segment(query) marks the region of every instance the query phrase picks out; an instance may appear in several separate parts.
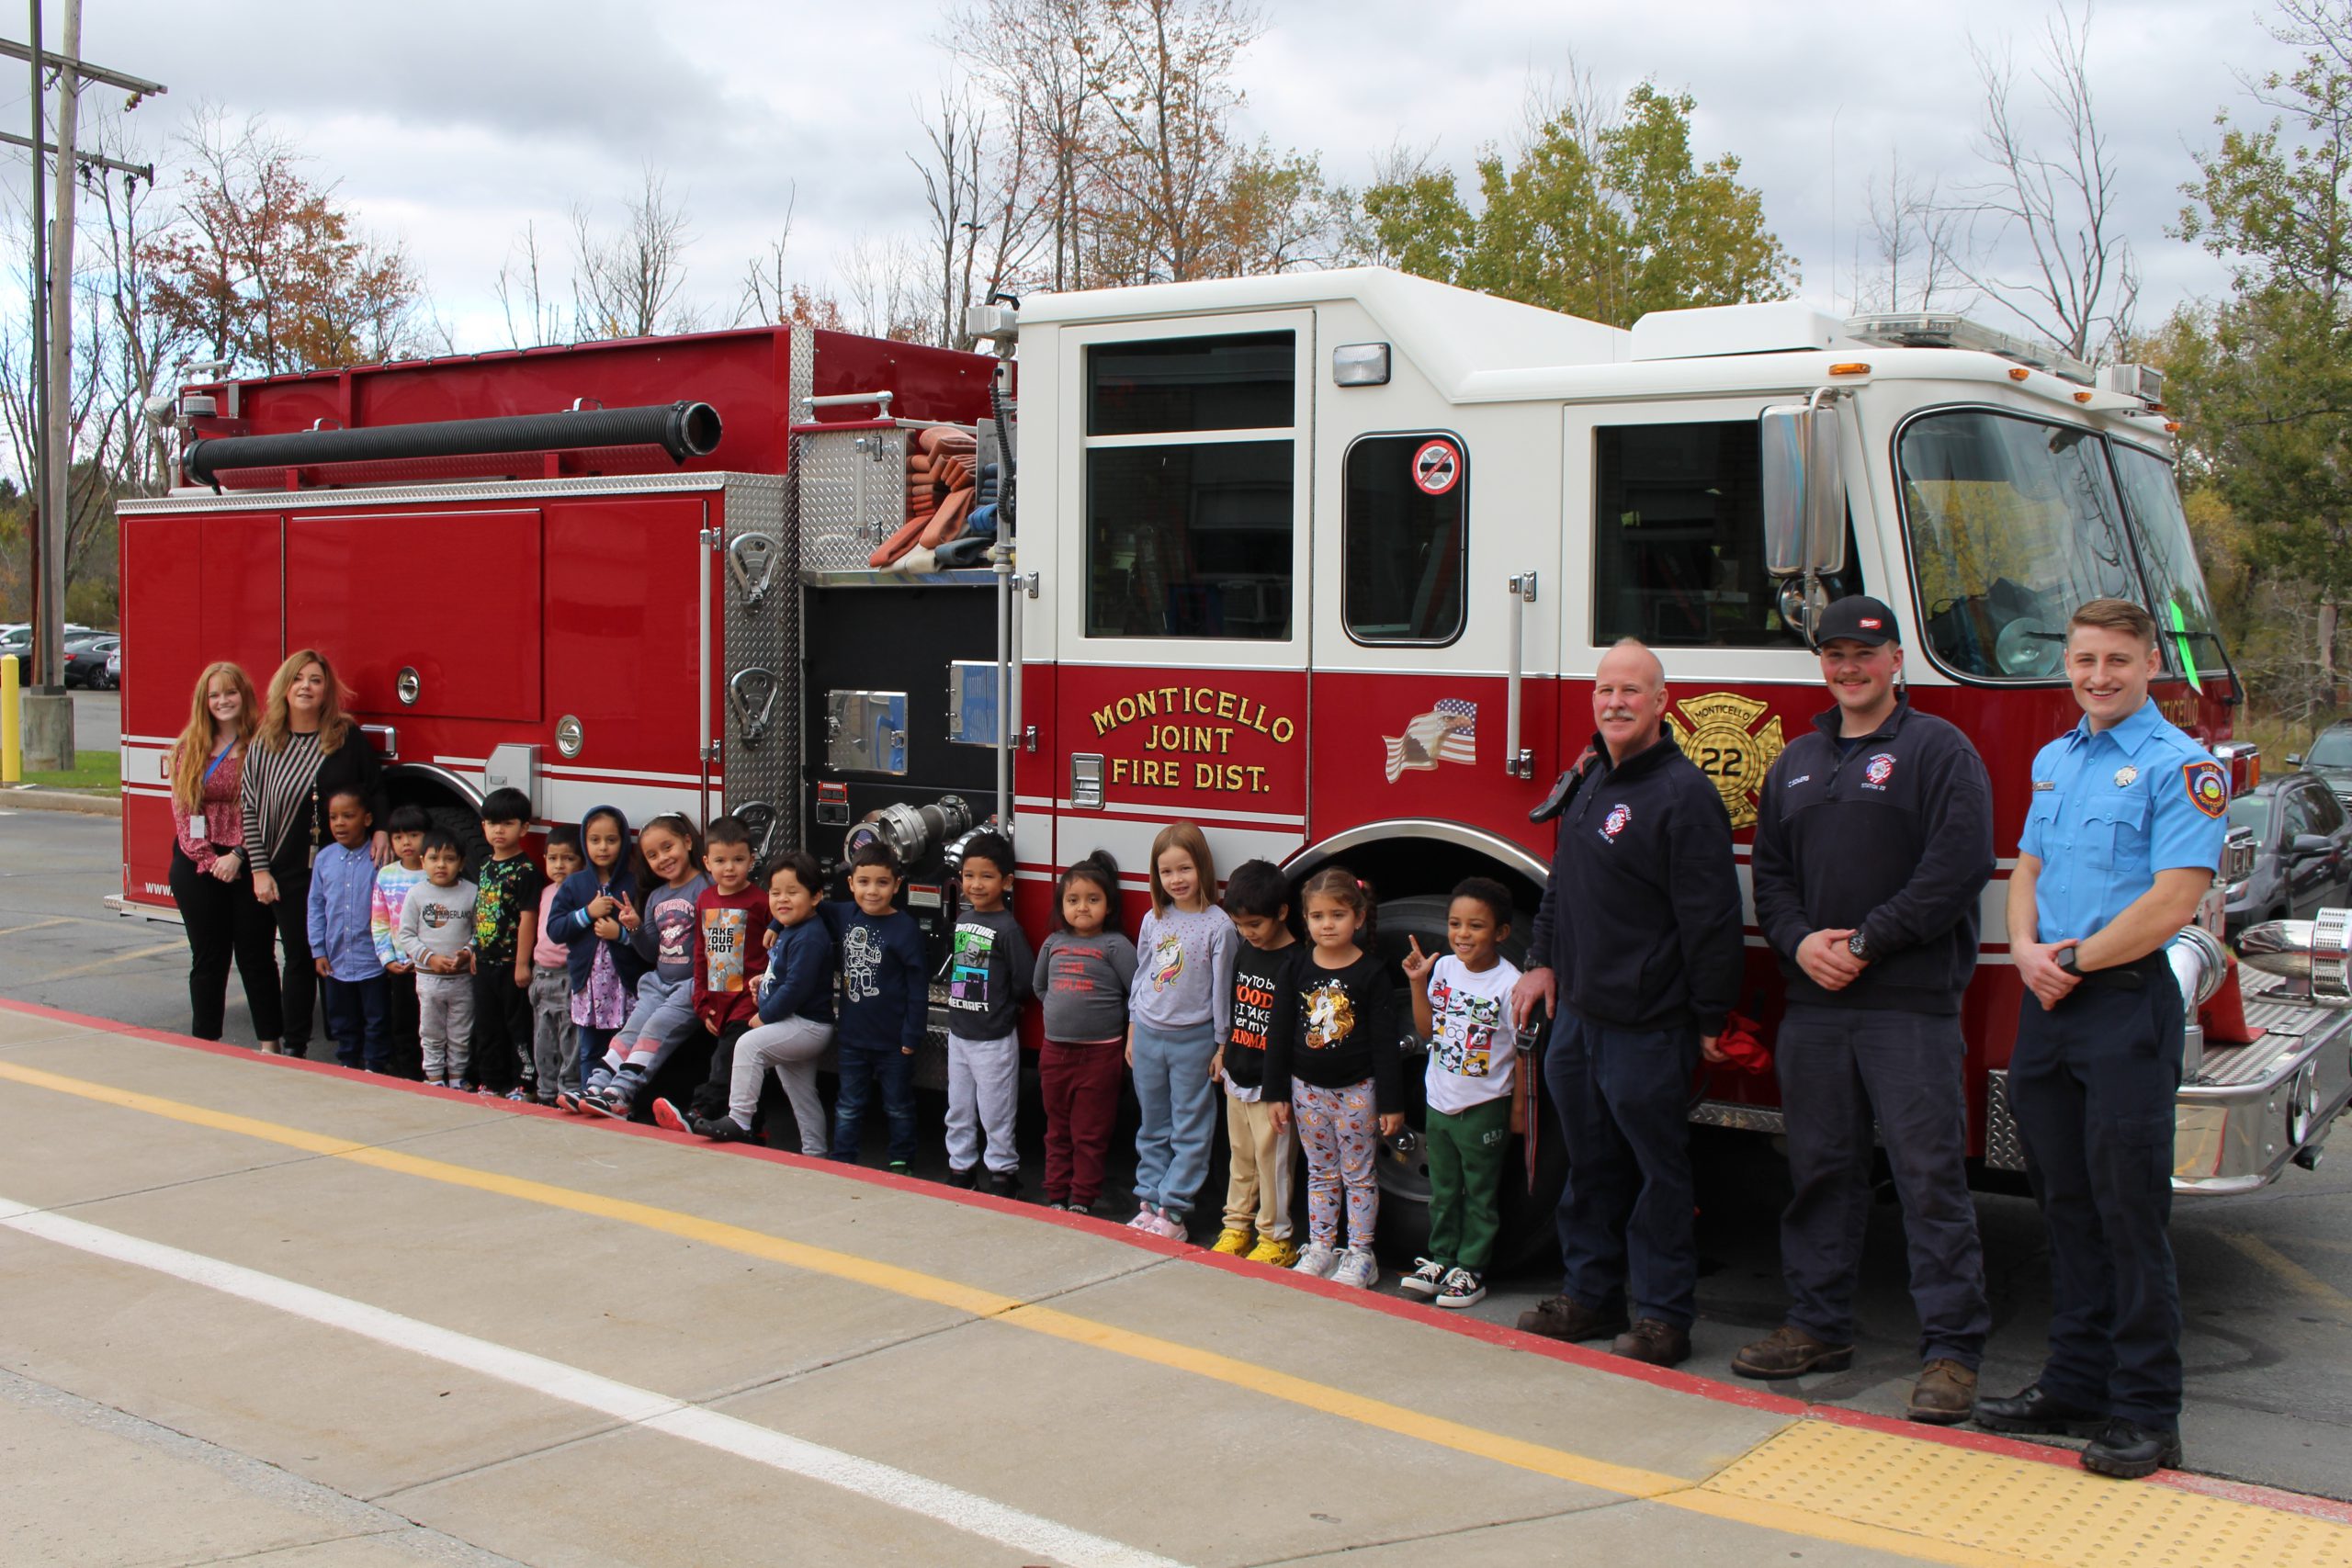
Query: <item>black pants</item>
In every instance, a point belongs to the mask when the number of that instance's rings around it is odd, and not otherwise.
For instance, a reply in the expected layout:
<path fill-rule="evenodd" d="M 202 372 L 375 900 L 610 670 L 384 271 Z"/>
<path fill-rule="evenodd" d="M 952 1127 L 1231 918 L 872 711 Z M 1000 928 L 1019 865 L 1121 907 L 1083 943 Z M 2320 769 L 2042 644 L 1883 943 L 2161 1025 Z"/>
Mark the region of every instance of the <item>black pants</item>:
<path fill-rule="evenodd" d="M 283 1029 L 279 1038 L 285 1055 L 306 1057 L 313 1025 L 317 975 L 308 936 L 308 897 L 311 874 L 307 849 L 299 846 L 280 855 L 269 867 L 279 895 L 276 903 L 265 907 L 275 927 L 280 949 L 280 1008 Z"/>
<path fill-rule="evenodd" d="M 268 910 L 254 898 L 250 873 L 241 866 L 238 877 L 228 883 L 200 871 L 175 844 L 167 878 L 192 952 L 189 982 L 192 1036 L 215 1042 L 223 1036 L 227 981 L 232 959 L 243 984 L 257 1040 L 277 1040 L 282 1029 L 279 980 L 272 965 L 274 931 Z"/>
<path fill-rule="evenodd" d="M 756 1023 L 756 1020 L 734 1021 L 724 1026 L 715 1040 L 709 1060 L 708 1071 L 703 1083 L 695 1089 L 689 1108 L 691 1114 L 709 1121 L 729 1114 L 732 1088 L 732 1072 L 736 1044 Z"/>
<path fill-rule="evenodd" d="M 1543 1064 L 1546 1086 L 1555 1108 L 1570 1167 L 1556 1217 L 1566 1275 L 1563 1294 L 1597 1312 L 1629 1299 L 1633 1314 L 1687 1330 L 1695 1316 L 1696 1253 L 1693 1234 L 1695 1188 L 1690 1162 L 1688 1105 L 1701 1045 L 1695 1030 L 1631 1031 L 1586 1020 L 1563 1006 L 1555 1019 Z"/>
<path fill-rule="evenodd" d="M 1920 1359 L 1950 1359 L 1976 1369 L 1990 1325 L 1979 1236 L 1966 1172 L 1965 1043 L 1958 1016 L 1797 1004 L 1788 1008 L 1775 1046 L 1794 1195 L 1781 1223 L 1782 1266 L 1791 1298 L 1789 1324 L 1828 1344 L 1851 1344 L 1854 1337 L 1853 1304 L 1870 1210 L 1873 1118 L 1879 1126 L 1902 1208 L 1913 1299 L 1921 1322 Z"/>
<path fill-rule="evenodd" d="M 534 1022 L 528 986 L 515 984 L 514 959 L 499 961 L 480 958 L 474 978 L 475 1012 L 469 1072 L 480 1086 L 503 1093 L 531 1078 Z"/>
<path fill-rule="evenodd" d="M 2185 1009 L 2169 967 L 2160 963 L 2140 965 L 2137 988 L 2088 977 L 2052 1011 L 2025 994 L 2008 1077 L 2009 1098 L 2025 1144 L 2029 1175 L 2050 1233 L 2052 1298 L 2047 1361 L 2038 1382 L 2052 1396 L 2151 1427 L 2176 1427 L 2182 1397 L 2181 1308 L 2167 1230 Z"/>
<path fill-rule="evenodd" d="M 423 1077 L 419 1028 L 419 1015 L 414 973 L 388 975 L 390 1012 L 388 1029 L 389 1064 L 385 1070 L 392 1076 L 413 1081 Z"/>

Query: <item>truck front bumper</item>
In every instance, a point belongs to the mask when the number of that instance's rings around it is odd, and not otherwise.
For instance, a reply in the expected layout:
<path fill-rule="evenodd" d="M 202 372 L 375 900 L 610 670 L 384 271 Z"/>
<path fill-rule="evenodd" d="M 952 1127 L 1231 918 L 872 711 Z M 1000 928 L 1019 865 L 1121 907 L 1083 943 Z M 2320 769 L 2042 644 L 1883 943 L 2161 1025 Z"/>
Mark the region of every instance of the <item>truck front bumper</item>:
<path fill-rule="evenodd" d="M 2174 1187 L 2176 1194 L 2220 1195 L 2255 1190 L 2276 1179 L 2290 1161 L 2314 1168 L 2332 1123 L 2352 1100 L 2352 1010 L 2312 1006 L 2300 999 L 2274 999 L 2272 991 L 2246 984 L 2245 1021 L 2265 1032 L 2250 1045 L 2206 1049 L 2198 1071 L 2182 1083 L 2177 1099 Z M 2006 1071 L 1988 1073 L 1985 1164 L 1992 1168 L 2022 1170 L 2025 1154 L 2009 1105 Z M 2241 969 L 2242 984 L 2268 979 Z"/>

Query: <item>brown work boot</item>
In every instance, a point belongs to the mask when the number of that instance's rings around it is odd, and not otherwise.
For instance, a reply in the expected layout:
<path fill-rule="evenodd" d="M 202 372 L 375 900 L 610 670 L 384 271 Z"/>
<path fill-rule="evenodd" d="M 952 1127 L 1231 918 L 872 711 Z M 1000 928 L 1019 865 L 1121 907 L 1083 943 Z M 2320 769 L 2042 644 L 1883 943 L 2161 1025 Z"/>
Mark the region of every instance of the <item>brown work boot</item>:
<path fill-rule="evenodd" d="M 1905 1412 L 1909 1419 L 1926 1424 L 1952 1425 L 1967 1420 L 1973 1414 L 1978 1374 L 1955 1360 L 1939 1358 L 1927 1363 L 1911 1394 Z"/>
<path fill-rule="evenodd" d="M 1618 1356 L 1661 1367 L 1672 1367 L 1689 1359 L 1691 1349 L 1688 1332 L 1652 1318 L 1641 1318 L 1614 1340 L 1611 1348 Z"/>
<path fill-rule="evenodd" d="M 1783 1325 L 1765 1338 L 1746 1346 L 1731 1361 L 1732 1370 L 1741 1376 L 1767 1381 L 1792 1378 L 1816 1371 L 1838 1371 L 1849 1369 L 1852 1359 L 1852 1346 L 1823 1342 L 1791 1325 Z"/>
<path fill-rule="evenodd" d="M 1622 1309 L 1614 1313 L 1597 1312 L 1564 1294 L 1544 1299 L 1533 1309 L 1521 1313 L 1517 1324 L 1521 1331 L 1573 1343 L 1613 1337 L 1627 1328 L 1627 1320 Z"/>

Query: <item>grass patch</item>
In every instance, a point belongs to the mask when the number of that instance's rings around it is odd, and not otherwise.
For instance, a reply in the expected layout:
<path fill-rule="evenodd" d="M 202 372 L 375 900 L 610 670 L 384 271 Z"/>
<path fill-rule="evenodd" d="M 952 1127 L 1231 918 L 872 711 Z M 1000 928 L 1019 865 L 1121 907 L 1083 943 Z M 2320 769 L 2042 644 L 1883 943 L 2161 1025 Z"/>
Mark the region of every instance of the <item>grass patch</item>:
<path fill-rule="evenodd" d="M 119 751 L 77 751 L 74 768 L 60 772 L 28 772 L 23 774 L 23 783 L 36 787 L 108 795 L 119 794 L 120 789 L 120 762 Z"/>

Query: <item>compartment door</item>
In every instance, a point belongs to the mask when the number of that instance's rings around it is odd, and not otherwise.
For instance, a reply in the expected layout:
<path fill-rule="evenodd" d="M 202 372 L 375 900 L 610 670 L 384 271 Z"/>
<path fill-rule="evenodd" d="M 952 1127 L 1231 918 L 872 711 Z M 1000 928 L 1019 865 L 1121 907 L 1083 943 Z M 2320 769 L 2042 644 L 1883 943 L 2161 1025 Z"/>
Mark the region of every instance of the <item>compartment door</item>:
<path fill-rule="evenodd" d="M 317 646 L 330 654 L 361 712 L 534 723 L 542 717 L 543 579 L 541 512 L 521 509 L 293 516 L 287 526 L 286 632 L 288 648 Z M 397 687 L 402 670 L 415 671 L 415 701 L 404 704 Z"/>
<path fill-rule="evenodd" d="M 1150 840 L 1162 826 L 1182 818 L 1204 829 L 1220 870 L 1258 856 L 1282 862 L 1306 841 L 1314 313 L 1292 310 L 1065 329 L 1056 335 L 1052 441 L 1030 448 L 1057 452 L 1054 732 L 1058 739 L 1057 863 L 1065 863 L 1100 846 L 1115 855 L 1131 895 L 1148 887 Z"/>

